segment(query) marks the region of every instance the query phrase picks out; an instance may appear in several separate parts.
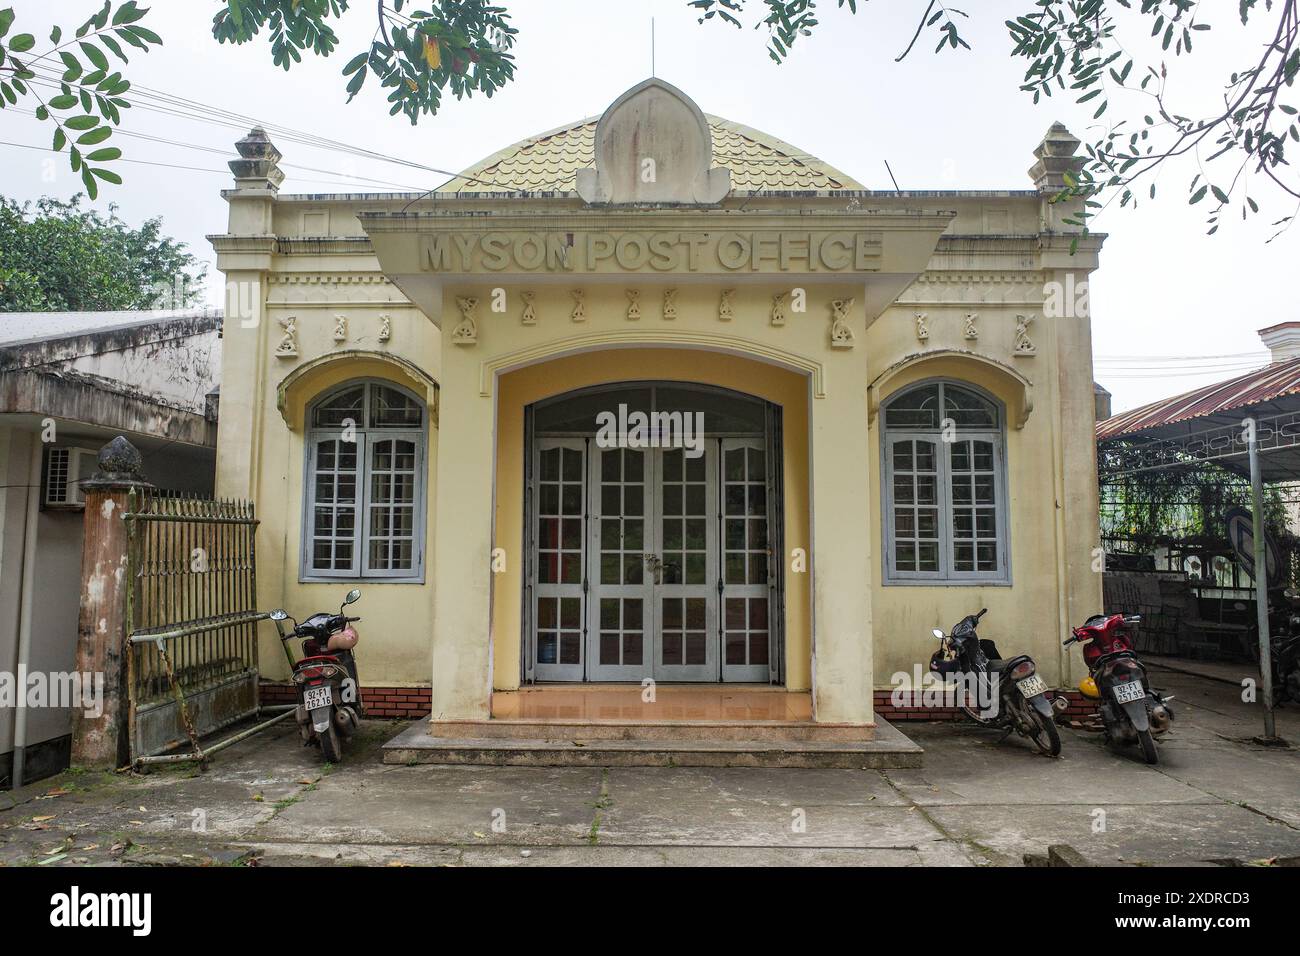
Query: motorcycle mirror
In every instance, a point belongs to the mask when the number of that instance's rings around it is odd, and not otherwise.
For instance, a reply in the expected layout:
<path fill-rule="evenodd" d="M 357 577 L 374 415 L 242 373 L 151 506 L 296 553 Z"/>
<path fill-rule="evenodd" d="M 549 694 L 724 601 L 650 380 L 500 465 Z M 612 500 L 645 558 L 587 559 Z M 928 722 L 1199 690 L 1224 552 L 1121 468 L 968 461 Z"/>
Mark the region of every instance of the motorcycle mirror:
<path fill-rule="evenodd" d="M 935 627 L 932 631 L 932 635 L 937 639 L 942 640 L 946 638 L 947 636 L 945 632 Z"/>
<path fill-rule="evenodd" d="M 361 595 L 360 589 L 352 589 L 346 595 L 343 604 L 348 605 L 354 603 L 360 599 Z"/>
<path fill-rule="evenodd" d="M 269 616 L 272 621 L 285 621 L 288 617 L 287 612 L 282 609 L 277 609 L 272 611 L 271 611 Z"/>

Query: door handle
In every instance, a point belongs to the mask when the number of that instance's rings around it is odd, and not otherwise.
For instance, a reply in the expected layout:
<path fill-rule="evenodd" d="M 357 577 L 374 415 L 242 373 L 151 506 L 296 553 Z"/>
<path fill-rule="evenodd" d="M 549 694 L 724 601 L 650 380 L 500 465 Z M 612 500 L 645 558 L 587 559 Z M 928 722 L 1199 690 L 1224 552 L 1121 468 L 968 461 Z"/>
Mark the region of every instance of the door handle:
<path fill-rule="evenodd" d="M 657 585 L 662 583 L 662 573 L 663 563 L 661 559 L 658 555 L 651 553 L 643 553 L 643 558 L 647 569 L 653 576 L 653 583 Z"/>

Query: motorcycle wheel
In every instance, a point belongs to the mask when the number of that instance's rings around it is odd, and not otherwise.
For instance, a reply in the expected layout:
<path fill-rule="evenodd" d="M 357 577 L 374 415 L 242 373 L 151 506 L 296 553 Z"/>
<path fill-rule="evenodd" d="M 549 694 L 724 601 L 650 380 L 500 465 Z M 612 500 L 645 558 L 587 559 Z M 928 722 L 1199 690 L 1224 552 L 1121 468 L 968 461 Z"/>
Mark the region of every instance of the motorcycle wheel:
<path fill-rule="evenodd" d="M 1053 720 L 1041 714 L 1026 700 L 1021 703 L 1026 713 L 1027 722 L 1031 728 L 1037 728 L 1037 732 L 1029 736 L 1031 740 L 1040 751 L 1049 756 L 1059 756 L 1061 749 L 1059 733 Z"/>
<path fill-rule="evenodd" d="M 1138 740 L 1143 754 L 1145 762 L 1150 765 L 1158 764 L 1158 753 L 1155 741 L 1150 731 L 1137 731 Z"/>
<path fill-rule="evenodd" d="M 335 764 L 340 763 L 342 758 L 342 744 L 341 739 L 333 720 L 331 720 L 328 730 L 320 734 L 320 743 L 323 756 L 329 762 Z"/>

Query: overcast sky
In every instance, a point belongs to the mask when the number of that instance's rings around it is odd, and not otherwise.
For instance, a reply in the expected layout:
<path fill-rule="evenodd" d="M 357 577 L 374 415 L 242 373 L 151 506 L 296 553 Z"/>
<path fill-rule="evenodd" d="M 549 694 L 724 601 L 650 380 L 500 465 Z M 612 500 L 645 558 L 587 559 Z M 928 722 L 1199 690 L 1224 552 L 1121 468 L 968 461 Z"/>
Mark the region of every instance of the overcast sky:
<path fill-rule="evenodd" d="M 1057 99 L 1038 106 L 1017 89 L 1024 67 L 1009 58 L 1003 20 L 1033 7 L 1031 0 L 979 0 L 964 32 L 974 51 L 933 53 L 924 39 L 902 64 L 893 62 L 911 37 L 923 0 L 860 0 L 856 17 L 823 0 L 821 28 L 781 67 L 766 57 L 763 32 L 698 22 L 684 0 L 504 0 L 519 30 L 516 81 L 491 99 L 448 100 L 439 114 L 413 127 L 403 118 L 390 118 L 375 84 L 346 107 L 340 69 L 374 32 L 373 4 L 357 3 L 343 22 L 341 51 L 325 61 L 308 56 L 288 74 L 274 67 L 264 38 L 239 48 L 218 45 L 208 33 L 214 3 L 201 0 L 156 0 L 145 23 L 164 37 L 165 47 L 132 58 L 127 77 L 137 84 L 240 114 L 443 169 L 457 171 L 521 138 L 600 112 L 617 95 L 651 73 L 650 20 L 656 18 L 655 72 L 696 99 L 704 111 L 756 127 L 827 161 L 871 188 L 890 188 L 886 159 L 903 189 L 1028 188 L 1033 149 L 1053 120 L 1060 119 L 1083 139 L 1094 133 L 1090 110 Z M 1267 214 L 1246 225 L 1232 214 L 1214 238 L 1205 236 L 1204 207 L 1185 204 L 1194 165 L 1186 163 L 1162 173 L 1158 198 L 1133 210 L 1108 210 L 1096 227 L 1109 234 L 1091 296 L 1097 378 L 1114 393 L 1116 411 L 1238 373 L 1229 368 L 1265 358 L 1255 329 L 1300 317 L 1295 285 L 1300 257 L 1300 225 L 1268 245 L 1269 223 L 1295 209 L 1279 193 L 1258 189 Z M 115 140 L 129 158 L 200 169 L 121 164 L 126 185 L 101 193 L 132 224 L 161 215 L 166 229 L 209 263 L 214 257 L 204 236 L 225 231 L 226 207 L 218 192 L 232 183 L 222 155 L 123 137 Z M 1237 5 L 1221 0 L 1213 31 L 1196 34 L 1196 52 L 1174 93 L 1181 113 L 1203 116 L 1219 102 L 1218 83 L 1248 58 L 1266 23 L 1244 30 L 1232 14 Z M 283 192 L 369 191 L 381 187 L 344 180 L 340 174 L 369 177 L 412 188 L 430 189 L 445 178 L 428 172 L 281 142 L 285 161 L 330 172 L 289 169 Z M 20 200 L 73 194 L 81 187 L 62 156 L 0 145 L 0 193 Z M 122 128 L 212 149 L 230 150 L 243 131 L 137 109 L 130 112 Z M 10 0 L 19 16 L 14 28 L 47 37 L 52 18 L 71 26 L 99 8 L 98 0 Z M 51 130 L 31 117 L 0 111 L 0 141 L 48 146 Z M 212 267 L 207 304 L 220 305 L 218 277 Z M 1105 119 L 1149 110 L 1114 103 Z M 1164 357 L 1165 361 L 1116 362 L 1121 357 Z M 1192 356 L 1229 356 L 1198 363 Z"/>

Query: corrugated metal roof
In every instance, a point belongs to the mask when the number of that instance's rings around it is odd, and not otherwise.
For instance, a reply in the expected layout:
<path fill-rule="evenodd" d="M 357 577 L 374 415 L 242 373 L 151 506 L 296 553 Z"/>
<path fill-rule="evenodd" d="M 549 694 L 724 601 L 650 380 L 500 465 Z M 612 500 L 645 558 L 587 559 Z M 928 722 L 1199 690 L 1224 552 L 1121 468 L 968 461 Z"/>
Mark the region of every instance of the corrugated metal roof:
<path fill-rule="evenodd" d="M 1215 415 L 1293 395 L 1300 394 L 1300 357 L 1292 360 L 1269 365 L 1226 381 L 1205 386 L 1116 415 L 1097 424 L 1097 439 L 1104 440 Z"/>
<path fill-rule="evenodd" d="M 599 117 L 594 117 L 525 139 L 475 164 L 440 188 L 438 192 L 573 191 L 577 169 L 591 168 L 594 162 L 594 136 Z M 862 190 L 862 185 L 828 164 L 760 131 L 714 116 L 707 116 L 713 140 L 713 164 L 731 170 L 732 188 L 739 190 Z"/>

